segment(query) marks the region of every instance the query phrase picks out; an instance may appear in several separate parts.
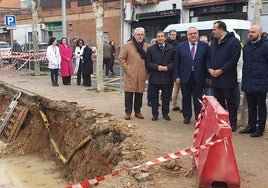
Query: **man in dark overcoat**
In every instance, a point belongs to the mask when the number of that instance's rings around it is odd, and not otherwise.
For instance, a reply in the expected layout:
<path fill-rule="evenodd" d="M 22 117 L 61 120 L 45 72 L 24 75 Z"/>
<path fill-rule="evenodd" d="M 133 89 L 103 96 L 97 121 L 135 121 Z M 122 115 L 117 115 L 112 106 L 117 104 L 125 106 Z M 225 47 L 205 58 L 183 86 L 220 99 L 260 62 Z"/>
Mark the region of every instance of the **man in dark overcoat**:
<path fill-rule="evenodd" d="M 257 25 L 253 25 L 249 31 L 249 41 L 245 45 L 243 51 L 243 58 L 242 81 L 242 85 L 241 89 L 245 92 L 247 101 L 248 109 L 248 126 L 244 129 L 238 132 L 241 134 L 250 134 L 251 137 L 258 137 L 262 136 L 265 129 L 266 119 L 267 114 L 266 99 L 266 94 L 268 91 L 268 41 L 261 37 L 262 31 L 261 26 Z"/>
<path fill-rule="evenodd" d="M 149 81 L 151 85 L 152 103 L 152 116 L 153 114 L 152 120 L 157 122 L 159 114 L 158 110 L 159 98 L 159 92 L 161 89 L 162 95 L 162 115 L 165 120 L 170 121 L 169 112 L 170 97 L 171 95 L 170 85 L 173 84 L 172 72 L 173 66 L 174 50 L 173 46 L 166 42 L 166 38 L 164 32 L 158 31 L 156 37 L 156 43 L 148 48 L 147 55 L 146 66 L 150 72 Z"/>

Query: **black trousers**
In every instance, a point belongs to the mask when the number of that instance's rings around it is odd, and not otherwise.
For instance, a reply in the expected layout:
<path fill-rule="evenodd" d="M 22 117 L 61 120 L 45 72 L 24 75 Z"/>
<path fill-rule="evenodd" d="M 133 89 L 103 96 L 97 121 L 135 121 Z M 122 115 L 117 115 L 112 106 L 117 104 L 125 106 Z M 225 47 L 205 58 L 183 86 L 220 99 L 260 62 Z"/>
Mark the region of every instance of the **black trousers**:
<path fill-rule="evenodd" d="M 110 66 L 110 70 L 114 75 L 114 69 L 113 71 L 115 57 L 112 55 L 111 58 Z"/>
<path fill-rule="evenodd" d="M 152 102 L 152 98 L 151 85 L 149 81 L 148 80 L 147 91 L 147 103 L 151 103 Z"/>
<path fill-rule="evenodd" d="M 192 73 L 188 82 L 186 83 L 181 83 L 182 99 L 182 103 L 183 115 L 185 120 L 190 120 L 192 116 L 192 98 L 193 100 L 194 111 L 195 117 L 195 121 L 200 113 L 201 105 L 198 99 L 202 100 L 203 85 L 197 84 L 194 78 L 194 74 Z"/>
<path fill-rule="evenodd" d="M 134 98 L 134 112 L 137 113 L 141 113 L 142 101 L 143 97 L 143 93 L 131 92 L 125 92 L 125 112 L 126 114 L 130 114 L 132 113 L 133 103 L 133 96 Z"/>
<path fill-rule="evenodd" d="M 77 73 L 77 85 L 80 85 L 81 83 L 82 67 L 81 69 L 82 65 L 82 60 L 80 59 Z"/>
<path fill-rule="evenodd" d="M 109 70 L 111 70 L 111 59 L 109 58 L 104 58 L 103 61 L 103 69 L 105 65 L 105 76 L 108 76 L 109 74 Z"/>
<path fill-rule="evenodd" d="M 70 85 L 71 83 L 71 76 L 65 76 L 67 77 L 62 77 L 63 86 L 64 85 Z"/>
<path fill-rule="evenodd" d="M 171 93 L 170 88 L 170 84 L 151 84 L 151 96 L 152 102 L 152 114 L 154 117 L 158 117 L 159 113 L 158 111 L 159 103 L 159 92 L 161 89 L 162 93 L 161 95 L 162 97 L 162 115 L 167 115 L 169 112 L 170 99 Z"/>
<path fill-rule="evenodd" d="M 91 86 L 91 74 L 82 74 L 83 81 L 83 85 L 86 86 Z"/>
<path fill-rule="evenodd" d="M 266 93 L 246 93 L 246 96 L 248 108 L 248 126 L 249 126 L 251 130 L 256 130 L 257 125 L 258 125 L 258 129 L 263 132 L 265 130 L 266 118 L 267 114 L 266 99 Z"/>
<path fill-rule="evenodd" d="M 228 110 L 229 114 L 229 118 L 230 124 L 232 128 L 236 128 L 237 124 L 237 103 L 235 99 L 236 99 L 235 94 L 235 88 L 223 88 L 213 87 L 214 95 L 217 100 L 223 108 Z"/>
<path fill-rule="evenodd" d="M 58 84 L 58 73 L 59 69 L 50 69 L 51 74 L 50 75 L 52 84 Z"/>

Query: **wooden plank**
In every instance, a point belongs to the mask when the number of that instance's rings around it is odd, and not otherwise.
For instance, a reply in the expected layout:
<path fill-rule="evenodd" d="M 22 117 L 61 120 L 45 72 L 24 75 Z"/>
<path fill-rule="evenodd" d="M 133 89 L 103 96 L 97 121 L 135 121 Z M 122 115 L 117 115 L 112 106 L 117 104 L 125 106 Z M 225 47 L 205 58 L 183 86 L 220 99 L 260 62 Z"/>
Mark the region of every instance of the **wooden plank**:
<path fill-rule="evenodd" d="M 1 139 L 5 142 L 9 142 L 14 138 L 16 137 L 26 117 L 28 110 L 28 109 L 22 106 L 19 105 L 18 104 L 14 110 L 14 112 L 11 116 L 8 122 L 7 121 L 7 125 L 2 132 L 1 137 Z"/>
<path fill-rule="evenodd" d="M 15 134 L 13 134 L 11 139 L 13 139 L 17 136 L 20 129 L 25 119 L 28 112 L 28 108 L 23 107 L 23 111 L 22 109 L 18 124 L 14 133 Z"/>

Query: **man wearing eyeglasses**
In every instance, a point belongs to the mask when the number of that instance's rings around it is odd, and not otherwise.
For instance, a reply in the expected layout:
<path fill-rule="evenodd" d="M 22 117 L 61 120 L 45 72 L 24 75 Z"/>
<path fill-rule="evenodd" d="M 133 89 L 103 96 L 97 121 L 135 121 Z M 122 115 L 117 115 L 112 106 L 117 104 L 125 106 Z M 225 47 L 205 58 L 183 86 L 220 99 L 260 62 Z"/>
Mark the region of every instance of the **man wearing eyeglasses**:
<path fill-rule="evenodd" d="M 145 119 L 141 112 L 143 96 L 143 94 L 145 87 L 145 82 L 148 75 L 147 70 L 145 65 L 145 61 L 147 56 L 146 52 L 148 48 L 148 44 L 145 41 L 145 31 L 143 27 L 139 27 L 134 30 L 133 38 L 123 45 L 122 49 L 119 55 L 119 63 L 122 68 L 124 72 L 124 81 L 125 103 L 125 120 L 130 120 L 133 109 L 135 113 L 135 117 L 141 119 Z"/>
<path fill-rule="evenodd" d="M 206 79 L 208 77 L 208 73 L 206 67 L 206 60 L 208 52 L 209 47 L 207 43 L 199 41 L 199 34 L 197 28 L 191 26 L 187 31 L 187 40 L 183 42 L 178 45 L 175 52 L 174 69 L 174 79 L 176 83 L 181 85 L 182 97 L 182 110 L 184 119 L 183 124 L 189 124 L 192 116 L 192 99 L 194 106 L 194 112 L 195 118 L 196 120 L 201 109 L 201 105 L 198 99 L 202 99 L 202 94 Z"/>

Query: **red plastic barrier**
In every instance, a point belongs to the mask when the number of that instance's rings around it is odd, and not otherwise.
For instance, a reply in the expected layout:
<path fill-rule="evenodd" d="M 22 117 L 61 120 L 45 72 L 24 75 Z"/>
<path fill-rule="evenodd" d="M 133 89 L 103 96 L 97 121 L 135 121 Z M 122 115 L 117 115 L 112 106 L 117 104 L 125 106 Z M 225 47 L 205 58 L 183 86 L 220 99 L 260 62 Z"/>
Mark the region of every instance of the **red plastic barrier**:
<path fill-rule="evenodd" d="M 219 183 L 226 184 L 230 188 L 240 188 L 240 177 L 233 148 L 232 143 L 232 130 L 229 124 L 229 115 L 217 101 L 214 97 L 209 96 L 205 96 L 203 100 L 204 105 L 206 105 L 206 109 L 201 121 L 198 132 L 194 141 L 194 146 L 198 146 L 221 138 L 226 138 L 227 141 L 210 147 L 206 149 L 202 150 L 194 155 L 194 159 L 198 170 L 199 180 L 199 187 L 211 187 L 212 184 Z"/>

